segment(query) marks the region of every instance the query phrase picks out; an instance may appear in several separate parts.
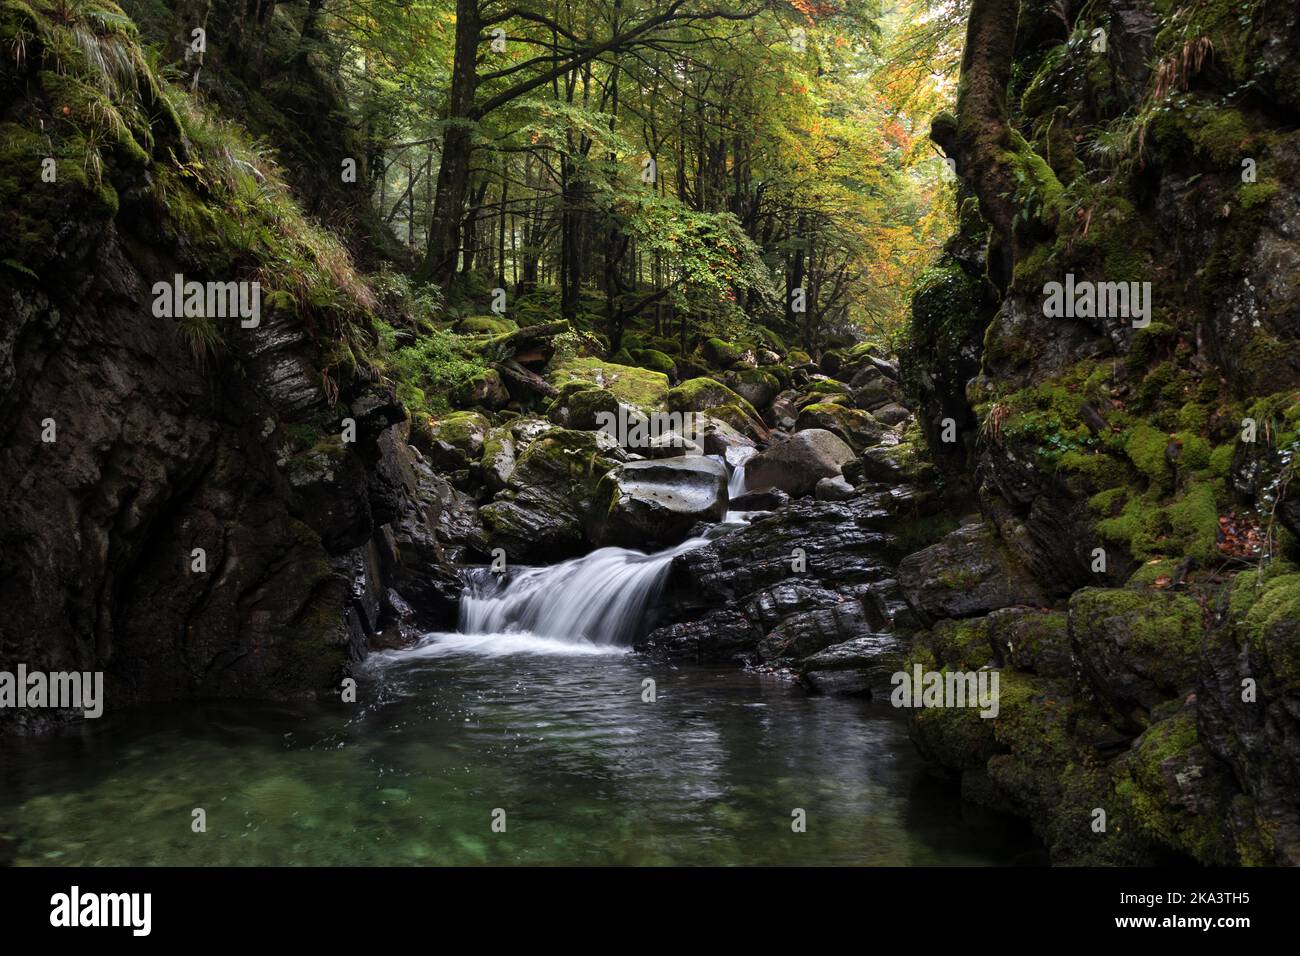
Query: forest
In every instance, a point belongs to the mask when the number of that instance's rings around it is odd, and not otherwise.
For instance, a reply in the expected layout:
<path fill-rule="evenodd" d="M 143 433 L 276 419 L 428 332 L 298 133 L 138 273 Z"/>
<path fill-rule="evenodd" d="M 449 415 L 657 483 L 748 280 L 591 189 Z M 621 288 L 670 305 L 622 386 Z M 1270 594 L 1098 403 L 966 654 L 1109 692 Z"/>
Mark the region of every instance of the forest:
<path fill-rule="evenodd" d="M 1270 0 L 0 0 L 0 768 L 0 865 L 1007 865 L 1250 867 L 1300 865 L 1300 198 L 1300 8 Z"/>

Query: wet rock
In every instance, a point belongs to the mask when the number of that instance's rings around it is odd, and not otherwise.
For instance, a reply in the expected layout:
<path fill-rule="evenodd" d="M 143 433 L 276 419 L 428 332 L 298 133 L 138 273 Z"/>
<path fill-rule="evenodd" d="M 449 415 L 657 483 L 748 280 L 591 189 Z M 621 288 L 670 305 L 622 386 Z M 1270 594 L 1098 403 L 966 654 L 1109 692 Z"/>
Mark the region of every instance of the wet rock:
<path fill-rule="evenodd" d="M 647 549 L 682 541 L 696 521 L 719 521 L 727 509 L 727 469 L 718 459 L 700 455 L 656 460 L 630 462 L 613 468 L 597 485 L 591 517 L 592 524 L 591 539 L 600 546 L 617 545 Z"/>
<path fill-rule="evenodd" d="M 725 660 L 746 660 L 752 658 L 754 646 L 761 634 L 742 613 L 732 610 L 716 610 L 698 619 L 657 628 L 634 645 L 637 650 L 655 657 L 706 662 Z"/>
<path fill-rule="evenodd" d="M 853 497 L 859 492 L 843 476 L 835 476 L 819 480 L 814 491 L 815 497 L 819 500 L 842 501 Z"/>
<path fill-rule="evenodd" d="M 1013 605 L 1043 606 L 1048 601 L 1032 576 L 1010 555 L 994 533 L 982 522 L 963 526 L 928 548 L 907 556 L 900 564 L 897 577 L 904 596 L 922 621 L 930 622 L 947 617 L 970 617 Z"/>
<path fill-rule="evenodd" d="M 831 432 L 820 429 L 806 429 L 756 455 L 746 466 L 747 485 L 754 490 L 777 488 L 795 497 L 811 494 L 819 479 L 839 475 L 843 464 L 854 457 L 851 448 Z"/>
<path fill-rule="evenodd" d="M 770 490 L 749 492 L 730 500 L 730 509 L 737 511 L 773 511 L 783 506 L 790 501 L 790 496 L 779 489 L 768 489 Z"/>
<path fill-rule="evenodd" d="M 521 454 L 505 490 L 479 512 L 492 547 L 504 547 L 511 562 L 548 561 L 579 554 L 587 543 L 585 528 L 598 485 L 605 474 L 625 457 L 612 438 L 602 433 L 553 428 L 534 440 Z"/>
<path fill-rule="evenodd" d="M 888 697 L 891 687 L 891 676 L 900 668 L 906 645 L 897 635 L 889 633 L 868 633 L 851 640 L 833 645 L 803 659 L 798 666 L 798 671 L 803 682 L 814 690 L 824 693 L 848 695 L 868 695 L 883 698 Z"/>
<path fill-rule="evenodd" d="M 861 637 L 869 630 L 861 604 L 854 600 L 840 600 L 831 606 L 790 615 L 763 637 L 756 646 L 759 654 L 764 661 L 805 657 L 834 644 Z"/>

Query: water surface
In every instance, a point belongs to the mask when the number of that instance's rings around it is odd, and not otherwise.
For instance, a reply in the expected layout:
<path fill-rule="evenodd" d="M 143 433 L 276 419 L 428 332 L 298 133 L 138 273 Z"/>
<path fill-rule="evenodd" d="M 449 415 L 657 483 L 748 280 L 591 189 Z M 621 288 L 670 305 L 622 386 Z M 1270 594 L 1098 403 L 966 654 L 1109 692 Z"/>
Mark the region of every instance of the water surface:
<path fill-rule="evenodd" d="M 140 710 L 122 718 L 84 722 L 52 737 L 0 739 L 0 864 L 314 864 L 978 864 L 1038 861 L 1032 840 L 1019 825 L 975 811 L 926 775 L 898 714 L 886 705 L 807 694 L 782 678 L 729 668 L 655 664 L 616 647 L 518 635 L 430 635 L 418 648 L 372 656 L 359 680 L 359 703 L 291 707 L 234 703 Z M 207 812 L 207 833 L 191 832 L 191 810 Z M 791 832 L 792 810 L 806 811 L 807 832 Z M 505 833 L 491 830 L 496 810 L 505 810 Z M 655 701 L 644 701 L 646 678 L 655 681 Z"/>

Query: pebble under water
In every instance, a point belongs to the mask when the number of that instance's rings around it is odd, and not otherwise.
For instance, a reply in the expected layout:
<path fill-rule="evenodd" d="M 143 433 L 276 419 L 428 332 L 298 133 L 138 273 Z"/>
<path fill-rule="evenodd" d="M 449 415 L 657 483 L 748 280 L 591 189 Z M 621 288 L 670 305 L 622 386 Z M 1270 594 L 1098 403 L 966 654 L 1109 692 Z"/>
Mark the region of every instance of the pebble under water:
<path fill-rule="evenodd" d="M 528 635 L 428 635 L 416 648 L 373 655 L 360 676 L 358 704 L 283 706 L 230 703 L 147 709 L 72 726 L 46 737 L 0 739 L 0 863 L 104 865 L 787 864 L 928 865 L 1042 863 L 1039 845 L 1022 825 L 972 808 L 926 773 L 900 714 L 886 704 L 811 695 L 779 677 L 726 667 L 660 665 L 612 646 Z M 190 830 L 194 807 L 207 811 L 207 832 Z M 806 810 L 807 832 L 791 832 L 792 810 Z M 654 679 L 657 700 L 643 703 L 644 679 Z M 496 809 L 505 810 L 505 833 L 491 830 Z"/>

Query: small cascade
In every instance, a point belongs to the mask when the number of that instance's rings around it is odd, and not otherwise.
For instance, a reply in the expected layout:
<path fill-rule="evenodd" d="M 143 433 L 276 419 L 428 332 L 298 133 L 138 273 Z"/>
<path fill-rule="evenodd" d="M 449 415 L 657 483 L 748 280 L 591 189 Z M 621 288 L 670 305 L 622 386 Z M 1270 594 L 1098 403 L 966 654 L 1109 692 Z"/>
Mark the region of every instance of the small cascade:
<path fill-rule="evenodd" d="M 729 499 L 735 499 L 746 493 L 745 464 L 741 463 L 733 467 L 729 480 L 728 487 L 728 493 Z"/>
<path fill-rule="evenodd" d="M 462 634 L 526 633 L 569 641 L 583 640 L 599 644 L 630 644 L 643 624 L 644 613 L 661 591 L 673 557 L 707 543 L 706 538 L 694 538 L 667 550 L 648 555 L 628 549 L 610 547 L 549 567 L 523 569 L 503 584 L 488 569 L 476 569 L 470 576 L 461 602 L 459 628 Z"/>

